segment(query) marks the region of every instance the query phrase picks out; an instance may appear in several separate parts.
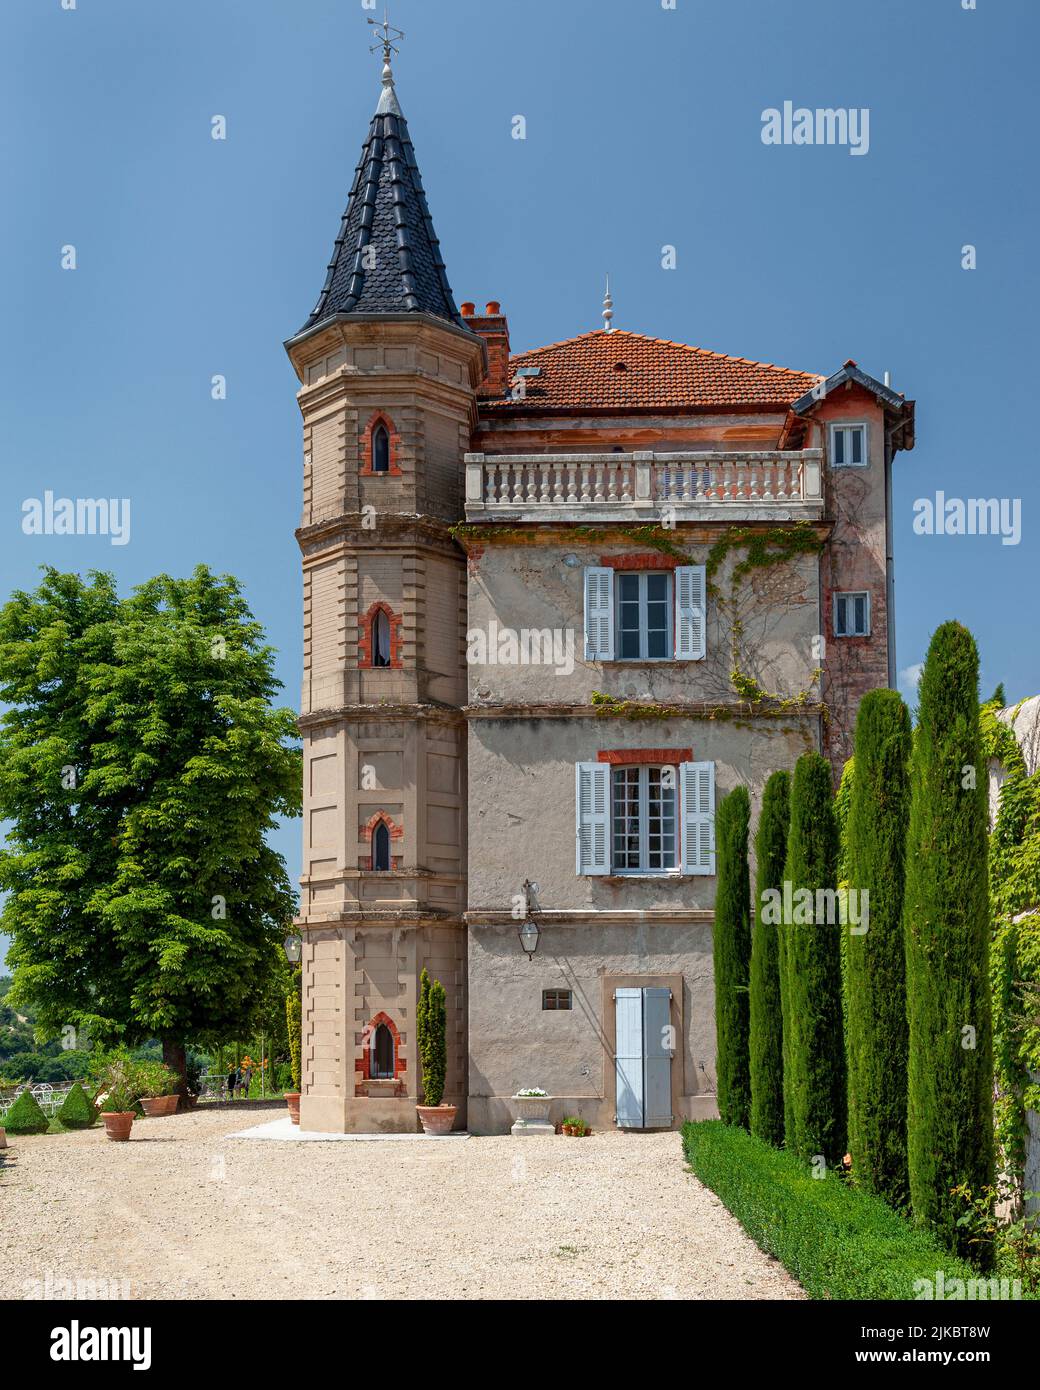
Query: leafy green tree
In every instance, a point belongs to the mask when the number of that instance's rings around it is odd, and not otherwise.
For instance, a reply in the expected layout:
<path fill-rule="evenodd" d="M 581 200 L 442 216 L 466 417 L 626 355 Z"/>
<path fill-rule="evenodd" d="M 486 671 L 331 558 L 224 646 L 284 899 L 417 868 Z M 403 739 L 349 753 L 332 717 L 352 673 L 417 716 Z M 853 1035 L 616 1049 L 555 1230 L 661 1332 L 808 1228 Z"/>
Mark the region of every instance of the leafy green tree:
<path fill-rule="evenodd" d="M 902 918 L 906 838 L 909 809 L 909 763 L 912 743 L 909 713 L 897 691 L 880 689 L 867 693 L 860 703 L 855 732 L 856 769 L 847 826 L 845 864 L 851 908 L 845 936 L 846 966 L 846 1006 L 850 1152 L 857 1181 L 899 1208 L 908 1204 L 906 1150 L 907 1040 L 905 957 Z"/>
<path fill-rule="evenodd" d="M 836 882 L 838 835 L 832 795 L 830 763 L 819 753 L 805 753 L 796 764 L 791 793 L 791 817 L 784 879 L 790 884 L 792 911 L 784 914 L 786 961 L 785 1028 L 790 1034 L 790 1046 L 784 1058 L 785 1104 L 789 1105 L 793 1122 L 793 1149 L 804 1158 L 823 1157 L 829 1165 L 837 1165 L 844 1155 L 846 1136 L 846 1073 L 842 1020 L 840 953 Z"/>
<path fill-rule="evenodd" d="M 265 842 L 278 817 L 300 814 L 300 760 L 292 711 L 273 708 L 273 656 L 234 579 L 200 568 L 187 580 L 158 576 L 121 600 L 110 575 L 80 577 L 48 570 L 35 593 L 16 592 L 0 613 L 0 698 L 10 706 L 0 722 L 0 816 L 13 822 L 7 850 L 0 854 L 0 886 L 8 892 L 0 923 L 14 940 L 7 959 L 15 969 L 11 1003 L 35 1006 L 39 1033 L 52 1036 L 70 1023 L 102 1044 L 162 1039 L 164 1060 L 183 1076 L 186 1043 L 204 1045 L 247 1032 L 274 967 L 274 949 L 296 902 L 281 858 Z"/>
<path fill-rule="evenodd" d="M 713 956 L 715 989 L 717 1098 L 721 1120 L 747 1128 L 750 1120 L 751 1094 L 749 1054 L 749 980 L 751 945 L 750 922 L 750 891 L 748 853 L 750 802 L 747 788 L 739 785 L 720 801 L 716 814 L 717 875 Z"/>
<path fill-rule="evenodd" d="M 964 1209 L 950 1190 L 964 1183 L 975 1192 L 993 1182 L 993 1074 L 989 955 L 989 913 L 987 871 L 987 776 L 980 746 L 977 649 L 971 633 L 952 621 L 938 628 L 931 641 L 919 689 L 918 725 L 911 771 L 911 796 L 903 912 L 909 1033 L 908 1154 L 911 1202 L 916 1221 L 931 1228 L 950 1249 L 968 1256 L 968 1230 L 956 1224 Z"/>
<path fill-rule="evenodd" d="M 784 1142 L 783 1088 L 783 1023 L 779 958 L 780 936 L 776 923 L 762 919 L 763 894 L 769 890 L 782 890 L 790 811 L 790 778 L 786 770 L 773 773 L 765 784 L 755 842 L 756 878 L 750 970 L 749 1033 L 751 1102 L 750 1129 L 755 1136 L 779 1147 Z"/>

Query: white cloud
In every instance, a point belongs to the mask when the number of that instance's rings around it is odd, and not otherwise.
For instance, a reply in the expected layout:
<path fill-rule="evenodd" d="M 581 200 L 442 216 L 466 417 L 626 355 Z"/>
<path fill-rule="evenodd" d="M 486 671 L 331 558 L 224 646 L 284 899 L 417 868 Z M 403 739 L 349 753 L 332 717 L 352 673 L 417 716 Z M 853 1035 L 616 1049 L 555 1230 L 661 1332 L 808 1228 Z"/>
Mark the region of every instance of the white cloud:
<path fill-rule="evenodd" d="M 916 701 L 919 681 L 924 668 L 924 662 L 918 662 L 900 670 L 899 675 L 899 687 L 902 693 L 910 699 Z"/>

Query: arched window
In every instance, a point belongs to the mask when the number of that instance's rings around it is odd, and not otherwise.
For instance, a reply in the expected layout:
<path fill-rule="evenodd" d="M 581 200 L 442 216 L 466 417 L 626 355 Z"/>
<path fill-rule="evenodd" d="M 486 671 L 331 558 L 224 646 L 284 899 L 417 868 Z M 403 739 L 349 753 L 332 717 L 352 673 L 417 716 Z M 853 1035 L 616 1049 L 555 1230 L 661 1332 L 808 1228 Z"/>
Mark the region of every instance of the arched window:
<path fill-rule="evenodd" d="M 385 473 L 389 471 L 390 465 L 390 442 L 388 430 L 383 424 L 378 424 L 373 431 L 372 438 L 372 471 L 376 473 Z"/>
<path fill-rule="evenodd" d="M 372 662 L 373 667 L 389 667 L 391 663 L 391 639 L 389 615 L 381 607 L 372 618 L 371 642 Z"/>
<path fill-rule="evenodd" d="M 395 1074 L 394 1039 L 389 1027 L 384 1023 L 379 1023 L 373 1033 L 371 1042 L 370 1077 L 380 1079 L 393 1079 Z"/>
<path fill-rule="evenodd" d="M 372 869 L 378 871 L 391 871 L 390 836 L 388 827 L 384 821 L 380 820 L 373 831 L 372 840 Z"/>

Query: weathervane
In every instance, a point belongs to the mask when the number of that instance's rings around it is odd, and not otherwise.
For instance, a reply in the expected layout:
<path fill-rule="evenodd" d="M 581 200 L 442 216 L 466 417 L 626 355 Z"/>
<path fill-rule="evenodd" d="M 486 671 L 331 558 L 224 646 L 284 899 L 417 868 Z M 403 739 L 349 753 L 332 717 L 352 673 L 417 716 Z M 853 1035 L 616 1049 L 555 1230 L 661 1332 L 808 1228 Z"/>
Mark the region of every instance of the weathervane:
<path fill-rule="evenodd" d="M 369 16 L 367 20 L 368 24 L 373 26 L 380 36 L 376 44 L 370 46 L 370 51 L 374 53 L 381 47 L 383 51 L 384 63 L 389 66 L 392 56 L 397 56 L 399 52 L 397 42 L 405 37 L 404 32 L 397 29 L 389 24 L 389 6 L 386 7 L 382 24 Z"/>

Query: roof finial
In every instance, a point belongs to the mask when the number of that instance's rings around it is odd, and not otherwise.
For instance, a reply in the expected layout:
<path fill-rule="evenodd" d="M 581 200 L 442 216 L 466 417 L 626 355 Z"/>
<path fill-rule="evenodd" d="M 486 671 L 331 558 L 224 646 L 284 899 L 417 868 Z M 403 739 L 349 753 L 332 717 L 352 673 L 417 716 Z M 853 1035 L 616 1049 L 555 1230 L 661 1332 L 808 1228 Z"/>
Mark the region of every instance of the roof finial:
<path fill-rule="evenodd" d="M 367 22 L 374 27 L 378 37 L 376 43 L 369 48 L 373 53 L 382 48 L 384 65 L 382 75 L 383 90 L 377 110 L 377 114 L 391 113 L 397 115 L 401 115 L 394 88 L 394 81 L 391 63 L 392 57 L 398 54 L 397 42 L 405 37 L 404 32 L 391 26 L 389 22 L 389 6 L 386 7 L 382 24 L 378 23 L 375 19 L 368 17 Z"/>
<path fill-rule="evenodd" d="M 609 276 L 609 272 L 606 278 L 606 291 L 603 303 L 603 307 L 602 316 L 605 322 L 605 331 L 609 332 L 612 331 L 612 320 L 614 316 L 613 307 L 613 301 L 610 293 Z"/>

